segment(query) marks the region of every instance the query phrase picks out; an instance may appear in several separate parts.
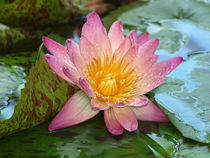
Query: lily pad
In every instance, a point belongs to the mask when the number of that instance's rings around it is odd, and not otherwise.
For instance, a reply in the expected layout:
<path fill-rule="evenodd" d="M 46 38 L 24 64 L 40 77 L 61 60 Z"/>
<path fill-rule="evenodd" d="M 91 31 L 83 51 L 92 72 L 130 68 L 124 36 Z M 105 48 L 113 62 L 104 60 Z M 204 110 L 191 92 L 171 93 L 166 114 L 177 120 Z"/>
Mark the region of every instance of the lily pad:
<path fill-rule="evenodd" d="M 187 61 L 183 63 L 173 72 L 168 76 L 166 82 L 161 86 L 157 88 L 154 92 L 154 96 L 156 100 L 159 104 L 164 110 L 167 114 L 171 121 L 182 133 L 186 137 L 199 141 L 203 142 L 208 143 L 210 142 L 210 101 L 209 97 L 210 87 L 209 82 L 210 78 L 209 73 L 210 75 L 210 51 L 205 54 L 201 54 L 191 55 Z"/>
<path fill-rule="evenodd" d="M 4 54 L 5 55 L 1 54 L 0 57 L 0 109 L 1 113 L 0 120 L 3 119 L 9 119 L 12 115 L 14 110 L 14 106 L 16 105 L 20 98 L 20 90 L 24 87 L 25 79 L 26 75 L 27 75 L 32 64 L 36 62 L 36 58 L 37 54 L 36 52 L 22 52 L 17 55 L 16 53 Z"/>
<path fill-rule="evenodd" d="M 24 81 L 25 74 L 22 68 L 17 66 L 8 67 L 3 63 L 1 63 L 0 66 L 0 105 L 0 109 L 1 113 L 0 120 L 3 119 L 7 119 L 11 117 L 13 113 L 14 107 L 18 100 L 20 95 L 19 86 L 22 84 L 24 84 L 25 80 Z M 6 107 L 10 106 L 9 107 L 9 108 Z"/>
<path fill-rule="evenodd" d="M 155 0 L 150 2 L 144 3 L 136 3 L 138 4 L 123 7 L 123 8 L 113 12 L 111 14 L 104 18 L 104 22 L 109 24 L 105 26 L 109 27 L 112 22 L 117 19 L 123 22 L 126 34 L 133 29 L 138 31 L 140 33 L 145 31 L 150 33 L 151 38 L 156 37 L 160 39 L 159 49 L 158 54 L 165 58 L 167 58 L 178 55 L 184 57 L 184 59 L 187 59 L 187 54 L 190 54 L 196 51 L 205 51 L 210 50 L 210 22 L 209 18 L 210 12 L 210 4 L 206 3 L 195 0 L 187 1 L 189 0 L 170 0 L 166 1 L 162 0 Z"/>
<path fill-rule="evenodd" d="M 4 136 L 27 128 L 35 126 L 48 119 L 57 113 L 70 96 L 74 93 L 74 88 L 70 86 L 70 85 L 53 73 L 46 63 L 44 59 L 44 54 L 40 48 L 41 57 L 37 64 L 31 68 L 29 75 L 26 79 L 25 87 L 21 91 L 21 98 L 17 105 L 15 106 L 14 113 L 10 119 L 4 120 L 0 120 L 0 136 Z"/>
<path fill-rule="evenodd" d="M 84 8 L 81 3 L 77 0 L 73 1 L 59 0 L 47 0 L 49 1 L 41 0 L 23 0 L 25 1 L 20 0 L 16 0 L 12 2 L 12 3 L 0 5 L 0 23 L 13 27 L 17 27 L 24 26 L 28 27 L 31 26 L 39 26 L 57 24 L 62 24 L 67 23 L 74 18 L 76 18 L 87 12 L 88 9 Z"/>
<path fill-rule="evenodd" d="M 50 122 L 46 122 L 33 128 L 22 131 L 1 139 L 0 146 L 0 157 L 50 157 L 61 157 L 84 158 L 95 157 L 99 158 L 114 157 L 124 157 L 135 158 L 140 157 L 151 158 L 158 157 L 156 158 L 169 157 L 195 157 L 199 155 L 203 158 L 207 158 L 209 155 L 208 151 L 209 145 L 204 145 L 193 142 L 188 139 L 181 137 L 181 135 L 171 124 L 165 123 L 157 123 L 139 122 L 139 129 L 135 132 L 130 133 L 125 131 L 122 136 L 112 136 L 106 129 L 103 118 L 103 113 L 101 112 L 94 118 L 86 122 L 79 125 L 53 132 L 50 132 L 46 129 Z"/>
<path fill-rule="evenodd" d="M 47 129 L 49 123 L 47 122 L 34 128 L 23 131 L 2 139 L 0 145 L 0 152 L 2 157 L 20 157 L 24 156 L 29 157 L 73 157 L 71 158 L 80 157 L 95 157 L 99 158 L 112 157 L 144 157 L 153 158 L 154 156 L 153 151 L 150 149 L 156 150 L 158 154 L 164 157 L 168 157 L 173 156 L 171 152 L 166 150 L 154 140 L 146 135 L 138 131 L 134 133 L 125 132 L 122 136 L 114 136 L 110 134 L 106 129 L 103 118 L 103 114 L 101 112 L 99 115 L 92 119 L 86 122 L 76 126 L 50 133 Z M 176 145 L 176 144 L 170 141 L 172 147 Z M 154 126 L 148 125 L 154 127 L 159 127 L 156 125 Z"/>
<path fill-rule="evenodd" d="M 123 23 L 126 34 L 133 29 L 137 29 L 139 33 L 146 31 L 150 33 L 151 38 L 156 37 L 160 38 L 160 44 L 156 53 L 160 56 L 159 61 L 164 60 L 177 55 L 182 56 L 185 60 L 167 79 L 165 83 L 148 95 L 153 94 L 160 107 L 165 111 L 174 125 L 181 131 L 183 135 L 194 140 L 206 143 L 210 143 L 210 126 L 209 122 L 210 114 L 210 102 L 209 97 L 210 87 L 208 82 L 209 80 L 209 55 L 208 51 L 210 51 L 210 24 L 209 26 L 210 5 L 207 3 L 195 0 L 188 1 L 186 0 L 171 0 L 167 1 L 161 0 L 155 0 L 147 3 L 138 3 L 133 7 L 130 8 L 125 11 L 121 12 L 121 9 L 115 11 L 106 17 L 104 18 L 104 22 L 110 21 L 112 19 L 120 19 Z M 198 54 L 193 56 L 192 54 Z"/>

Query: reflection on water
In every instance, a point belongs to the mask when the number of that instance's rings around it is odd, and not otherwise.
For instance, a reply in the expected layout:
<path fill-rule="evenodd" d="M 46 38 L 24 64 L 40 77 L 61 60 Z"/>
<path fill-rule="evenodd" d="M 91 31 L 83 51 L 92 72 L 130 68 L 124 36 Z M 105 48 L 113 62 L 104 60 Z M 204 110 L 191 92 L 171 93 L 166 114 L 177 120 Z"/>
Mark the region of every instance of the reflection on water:
<path fill-rule="evenodd" d="M 204 51 L 210 51 L 210 31 L 204 30 L 199 28 L 195 25 L 192 23 L 188 21 L 177 21 L 171 23 L 172 27 L 172 29 L 182 32 L 182 33 L 186 38 L 186 43 L 184 47 L 183 47 L 177 52 L 176 53 L 181 55 L 182 54 L 187 54 L 185 55 L 193 54 L 197 52 Z"/>
<path fill-rule="evenodd" d="M 5 64 L 2 62 L 0 66 L 0 107 L 0 120 L 3 119 L 9 119 L 12 115 L 14 111 L 14 107 L 19 99 L 20 95 L 20 92 L 21 88 L 25 81 L 24 79 L 26 75 L 23 68 L 18 66 L 9 66 Z"/>
<path fill-rule="evenodd" d="M 172 56 L 181 56 L 186 60 L 188 59 L 188 55 L 197 53 L 201 53 L 204 51 L 210 51 L 210 31 L 205 30 L 200 28 L 191 22 L 190 21 L 182 20 L 163 20 L 159 22 L 163 25 L 161 25 L 149 24 L 147 31 L 152 34 L 157 34 L 167 29 L 173 31 L 177 31 L 181 33 L 183 38 L 179 39 L 180 45 L 181 46 L 178 51 L 173 52 L 173 54 L 169 55 L 168 50 L 160 49 L 156 53 L 159 54 L 161 58 L 160 57 L 159 61 L 168 59 Z M 167 43 L 170 43 L 170 40 L 174 40 L 169 38 Z"/>

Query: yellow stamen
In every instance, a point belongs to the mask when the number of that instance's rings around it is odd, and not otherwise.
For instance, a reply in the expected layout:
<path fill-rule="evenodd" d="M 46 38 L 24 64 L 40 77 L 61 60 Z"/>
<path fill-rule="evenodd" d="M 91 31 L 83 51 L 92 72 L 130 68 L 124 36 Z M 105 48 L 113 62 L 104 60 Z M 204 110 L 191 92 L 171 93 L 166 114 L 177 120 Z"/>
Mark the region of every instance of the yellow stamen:
<path fill-rule="evenodd" d="M 97 97 L 101 100 L 106 102 L 115 103 L 125 101 L 132 95 L 135 88 L 135 84 L 137 77 L 132 67 L 131 68 L 131 64 L 124 60 L 116 59 L 118 58 L 110 57 L 106 56 L 106 57 L 95 59 L 88 65 L 87 79 L 93 88 L 95 92 Z"/>

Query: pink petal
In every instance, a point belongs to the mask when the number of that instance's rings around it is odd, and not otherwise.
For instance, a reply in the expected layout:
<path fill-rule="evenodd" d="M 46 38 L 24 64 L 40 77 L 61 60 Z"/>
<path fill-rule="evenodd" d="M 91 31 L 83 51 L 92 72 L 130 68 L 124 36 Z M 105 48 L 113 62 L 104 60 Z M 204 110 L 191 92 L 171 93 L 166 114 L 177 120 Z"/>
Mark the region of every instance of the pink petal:
<path fill-rule="evenodd" d="M 159 40 L 156 38 L 154 38 L 145 43 L 139 47 L 138 52 L 134 61 L 135 69 L 136 73 L 140 76 L 142 77 L 146 71 L 147 72 L 152 66 L 152 65 L 156 63 L 158 58 L 158 56 L 154 54 L 158 46 Z"/>
<path fill-rule="evenodd" d="M 88 82 L 89 81 L 84 80 L 86 79 L 80 78 L 79 79 L 79 85 L 81 88 L 89 97 L 93 97 L 94 99 L 95 95 L 95 94 L 91 86 Z"/>
<path fill-rule="evenodd" d="M 134 97 L 130 97 L 128 100 L 128 104 L 127 102 L 128 106 L 141 106 L 147 104 L 149 99 L 147 97 L 143 96 L 132 96 Z"/>
<path fill-rule="evenodd" d="M 104 111 L 104 117 L 105 123 L 107 127 L 107 128 L 111 134 L 116 135 L 121 135 L 123 132 L 123 128 L 117 120 L 115 116 L 114 112 L 112 108 L 109 109 Z"/>
<path fill-rule="evenodd" d="M 67 41 L 66 39 L 67 51 L 68 56 L 69 54 L 70 59 L 72 62 L 73 63 L 74 63 L 72 57 L 73 59 L 72 55 L 73 57 L 73 54 L 80 54 L 80 52 L 78 44 L 72 40 L 68 39 Z"/>
<path fill-rule="evenodd" d="M 75 45 L 74 46 L 73 41 L 69 41 L 68 39 L 67 49 L 68 47 L 70 57 L 72 61 L 72 62 L 78 71 L 81 77 L 82 75 L 84 78 L 85 74 L 85 71 L 87 67 L 82 56 L 81 55 L 80 50 L 77 46 L 79 45 Z M 69 48 L 70 47 L 72 48 Z"/>
<path fill-rule="evenodd" d="M 179 56 L 172 58 L 155 64 L 147 74 L 137 83 L 137 86 L 138 92 L 135 94 L 142 95 L 150 91 L 158 86 L 164 81 L 164 77 L 177 67 L 182 61 L 182 57 L 177 57 Z"/>
<path fill-rule="evenodd" d="M 138 46 L 142 45 L 149 40 L 149 33 L 145 32 L 141 34 L 137 37 L 137 42 Z"/>
<path fill-rule="evenodd" d="M 105 32 L 101 29 L 97 29 L 95 32 L 94 41 L 93 39 L 94 43 L 93 44 L 98 55 L 100 56 L 104 55 L 105 56 L 111 56 L 112 54 L 112 50 L 110 41 L 108 37 Z"/>
<path fill-rule="evenodd" d="M 124 39 L 123 29 L 122 22 L 118 20 L 119 21 L 114 22 L 111 27 L 108 34 L 109 39 L 111 43 L 112 49 L 113 54 L 115 51 L 119 46 Z"/>
<path fill-rule="evenodd" d="M 74 84 L 78 85 L 78 81 L 80 76 L 78 75 L 78 71 L 77 73 L 74 69 L 69 69 L 67 66 L 63 66 L 63 72 Z"/>
<path fill-rule="evenodd" d="M 124 39 L 121 43 L 119 47 L 114 53 L 114 55 L 120 57 L 118 58 L 122 58 L 131 47 L 136 44 L 137 36 L 136 30 L 131 31 L 129 34 L 128 34 L 126 38 L 124 38 Z"/>
<path fill-rule="evenodd" d="M 63 66 L 65 66 L 69 69 L 73 71 L 75 75 L 79 76 L 79 74 L 77 72 L 76 68 L 73 66 L 68 62 L 62 60 L 62 58 L 59 58 L 59 59 L 54 56 L 50 55 L 51 54 L 46 54 L 45 56 L 45 60 L 46 60 L 50 68 L 58 75 L 68 82 L 73 83 L 71 82 L 75 83 L 65 75 L 63 71 Z"/>
<path fill-rule="evenodd" d="M 95 116 L 99 111 L 100 110 L 93 110 L 90 105 L 90 98 L 82 91 L 78 91 L 70 98 L 53 120 L 49 126 L 48 129 L 51 131 L 67 127 L 81 123 Z"/>
<path fill-rule="evenodd" d="M 138 124 L 135 114 L 130 108 L 131 107 L 126 106 L 124 107 L 113 107 L 113 110 L 116 118 L 123 128 L 124 128 L 129 131 L 133 131 L 137 130 Z"/>
<path fill-rule="evenodd" d="M 138 36 L 136 40 L 136 34 L 135 30 L 132 34 L 131 32 L 131 37 L 130 39 L 131 43 L 131 47 L 128 49 L 123 58 L 129 62 L 129 63 L 133 63 L 136 56 L 137 55 L 139 46 L 143 45 L 144 43 L 148 41 L 149 35 L 148 33 L 143 33 Z"/>
<path fill-rule="evenodd" d="M 94 47 L 87 38 L 83 36 L 84 37 L 81 37 L 79 46 L 80 48 L 80 50 L 81 56 L 86 64 L 89 64 L 93 59 L 98 57 L 99 56 L 98 51 L 96 54 L 96 51 Z"/>
<path fill-rule="evenodd" d="M 160 108 L 151 101 L 149 100 L 148 104 L 144 106 L 138 107 L 132 107 L 133 110 L 136 115 L 136 118 L 139 120 L 148 121 L 163 122 L 167 122 L 169 121 L 165 114 L 162 112 Z"/>
<path fill-rule="evenodd" d="M 50 52 L 56 57 L 59 58 L 63 58 L 61 59 L 65 60 L 69 61 L 69 57 L 67 53 L 67 48 L 51 39 L 47 37 L 43 37 L 42 40 L 44 44 L 49 51 Z"/>
<path fill-rule="evenodd" d="M 108 109 L 109 107 L 109 105 L 104 102 L 99 100 L 96 98 L 91 100 L 91 105 L 93 109 L 104 110 Z"/>
<path fill-rule="evenodd" d="M 103 30 L 106 34 L 106 31 L 100 19 L 100 18 L 97 13 L 93 12 L 92 12 L 88 15 L 86 23 L 84 24 L 82 28 L 82 32 L 81 35 L 84 36 L 93 44 L 94 42 L 95 31 L 99 29 Z"/>
<path fill-rule="evenodd" d="M 126 106 L 127 105 L 125 101 L 120 101 L 122 102 L 117 102 L 113 103 L 109 102 L 106 103 L 110 106 L 114 106 L 112 107 L 116 106 L 114 107 L 119 106 Z"/>
<path fill-rule="evenodd" d="M 138 44 L 137 43 L 137 31 L 135 30 L 134 30 L 130 31 L 130 32 L 127 36 L 129 39 L 131 43 L 131 46 L 134 45 Z"/>
<path fill-rule="evenodd" d="M 127 62 L 132 64 L 133 63 L 137 53 L 137 45 L 135 45 L 131 47 L 130 48 L 126 53 L 123 58 L 123 59 L 127 61 Z"/>

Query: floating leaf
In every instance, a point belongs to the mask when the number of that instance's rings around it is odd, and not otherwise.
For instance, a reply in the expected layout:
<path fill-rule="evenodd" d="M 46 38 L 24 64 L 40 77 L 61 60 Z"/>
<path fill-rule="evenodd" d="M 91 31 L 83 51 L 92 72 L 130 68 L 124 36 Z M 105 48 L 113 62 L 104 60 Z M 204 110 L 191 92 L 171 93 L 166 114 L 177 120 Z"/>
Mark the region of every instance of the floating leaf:
<path fill-rule="evenodd" d="M 209 75 L 209 65 L 207 64 L 209 61 L 209 53 L 205 54 L 210 50 L 210 23 L 208 15 L 210 14 L 210 5 L 203 2 L 199 2 L 195 0 L 190 1 L 184 0 L 171 0 L 167 1 L 161 0 L 157 0 L 146 3 L 139 3 L 125 11 L 121 12 L 121 9 L 115 11 L 103 19 L 106 22 L 112 19 L 118 19 L 122 21 L 125 29 L 128 33 L 131 29 L 136 29 L 140 32 L 146 31 L 151 34 L 151 38 L 156 37 L 160 38 L 160 44 L 156 53 L 160 56 L 159 61 L 164 60 L 177 55 L 182 56 L 185 60 L 167 79 L 167 81 L 149 95 L 154 94 L 155 99 L 167 114 L 175 126 L 181 131 L 183 135 L 194 140 L 206 143 L 210 143 L 210 126 L 209 122 L 210 114 L 210 101 L 208 96 L 210 91 L 208 81 L 210 80 Z M 190 54 L 195 54 L 197 53 L 202 53 L 199 55 L 193 56 Z"/>
<path fill-rule="evenodd" d="M 23 0 L 25 1 L 20 0 L 16 0 L 13 2 L 8 4 L 0 5 L 0 23 L 10 26 L 14 27 L 21 26 L 39 26 L 56 24 L 61 23 L 67 23 L 74 18 L 78 17 L 85 13 L 87 13 L 87 9 L 83 8 L 81 3 L 80 3 L 76 0 L 77 1 L 59 0 L 47 0 L 49 1 L 41 0 Z"/>
<path fill-rule="evenodd" d="M 169 75 L 165 83 L 154 91 L 155 99 L 164 110 L 167 114 L 173 124 L 181 131 L 184 136 L 201 142 L 210 143 L 210 97 L 209 99 L 210 85 L 209 81 L 210 79 L 210 52 L 205 54 L 201 54 L 191 55 L 187 61 L 183 63 L 173 72 Z"/>
<path fill-rule="evenodd" d="M 15 106 L 20 98 L 20 89 L 23 88 L 25 81 L 25 77 L 28 73 L 29 70 L 33 63 L 35 63 L 37 54 L 36 52 L 20 52 L 22 53 L 18 53 L 18 55 L 15 53 L 5 54 L 7 55 L 0 54 L 0 108 L 1 114 L 0 119 L 7 119 L 11 117 L 13 113 L 14 109 L 14 104 Z"/>
<path fill-rule="evenodd" d="M 160 158 L 165 157 L 167 158 L 172 157 L 197 157 L 199 154 L 204 158 L 209 156 L 208 148 L 210 147 L 209 145 L 204 145 L 193 142 L 188 139 L 181 137 L 180 133 L 170 124 L 166 123 L 156 123 L 140 122 L 138 131 L 130 133 L 125 131 L 122 136 L 112 136 L 106 129 L 103 118 L 103 113 L 101 113 L 92 119 L 79 125 L 67 128 L 54 132 L 50 132 L 46 129 L 50 122 L 47 122 L 33 128 L 22 131 L 1 139 L 0 146 L 0 156 L 5 157 L 38 157 L 42 158 L 47 157 L 63 157 L 82 158 L 95 157 L 99 158 L 114 157 L 128 157 L 135 158 L 139 157 L 152 158 L 156 157 Z"/>
<path fill-rule="evenodd" d="M 36 28 L 31 29 L 33 28 L 28 29 L 24 28 L 11 28 L 11 29 L 7 27 L 3 28 L 2 29 L 0 25 L 0 54 L 7 52 L 14 52 L 31 51 L 35 50 L 34 51 L 38 50 L 39 47 L 42 42 L 41 40 L 43 36 L 46 36 L 52 33 L 61 35 L 62 36 L 68 37 L 73 34 L 72 33 L 75 26 L 76 25 L 72 25 L 72 23 L 68 23 L 70 24 L 65 24 L 57 26 L 58 25 L 52 26 L 54 27 Z"/>
<path fill-rule="evenodd" d="M 40 48 L 41 54 L 40 59 L 35 66 L 33 66 L 26 80 L 25 88 L 21 92 L 21 99 L 15 107 L 14 113 L 10 119 L 4 120 L 0 120 L 0 136 L 4 136 L 27 128 L 32 127 L 46 120 L 56 114 L 67 100 L 74 92 L 74 88 L 72 87 L 52 72 L 46 63 L 44 59 L 44 54 Z"/>
<path fill-rule="evenodd" d="M 48 122 L 40 125 L 31 129 L 28 129 L 23 131 L 2 139 L 0 143 L 0 152 L 3 157 L 10 155 L 10 157 L 19 157 L 23 156 L 30 157 L 73 157 L 71 158 L 80 157 L 118 157 L 145 157 L 152 158 L 155 156 L 149 146 L 149 144 L 152 148 L 157 149 L 159 154 L 165 157 L 170 157 L 170 153 L 166 151 L 157 143 L 154 140 L 138 131 L 132 133 L 124 132 L 123 136 L 114 136 L 109 133 L 106 128 L 104 122 L 103 117 L 103 113 L 101 113 L 94 118 L 82 124 L 54 132 L 50 132 L 47 130 Z"/>

